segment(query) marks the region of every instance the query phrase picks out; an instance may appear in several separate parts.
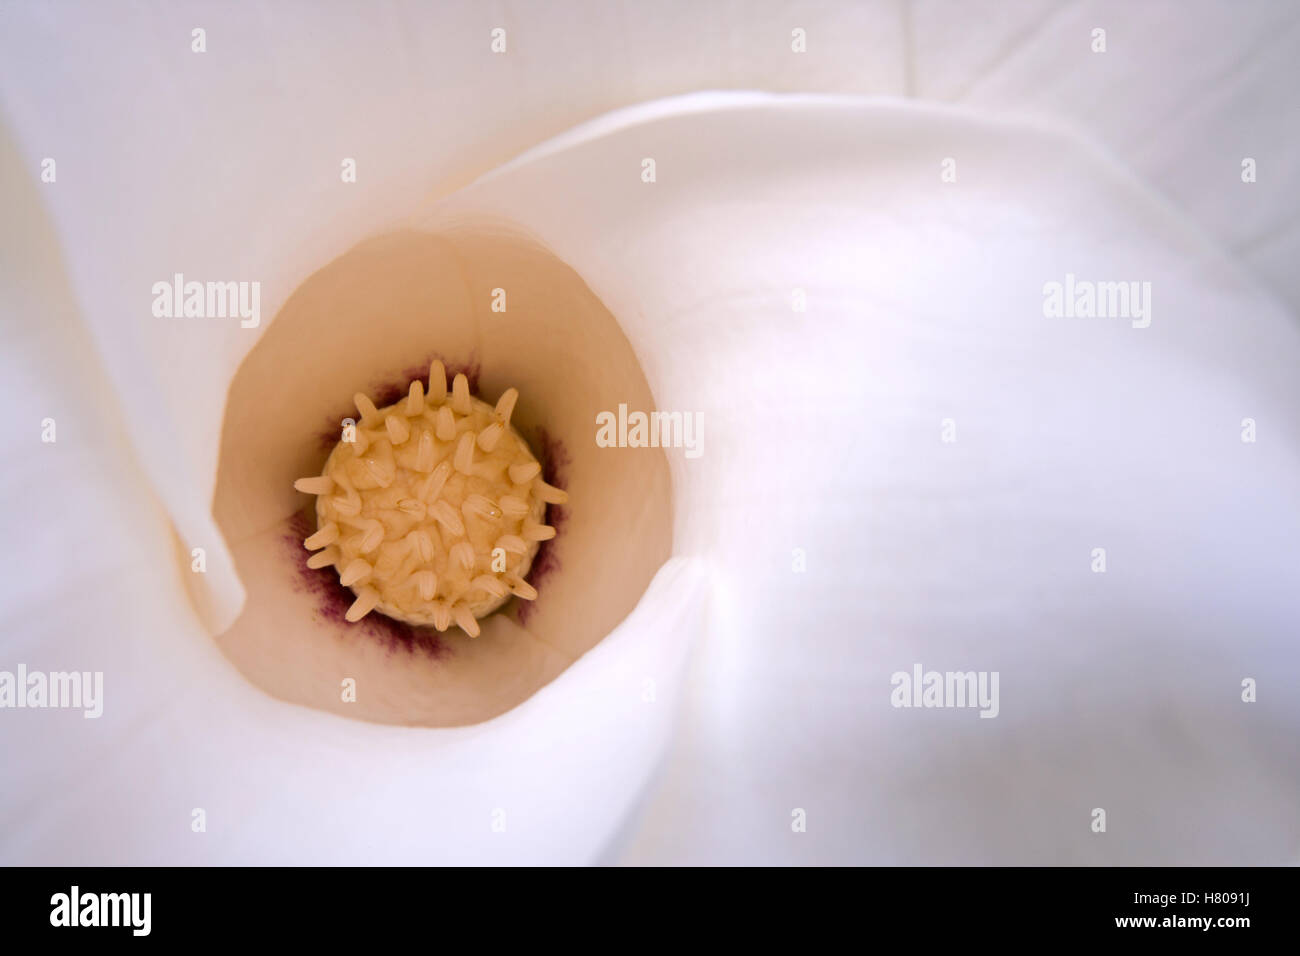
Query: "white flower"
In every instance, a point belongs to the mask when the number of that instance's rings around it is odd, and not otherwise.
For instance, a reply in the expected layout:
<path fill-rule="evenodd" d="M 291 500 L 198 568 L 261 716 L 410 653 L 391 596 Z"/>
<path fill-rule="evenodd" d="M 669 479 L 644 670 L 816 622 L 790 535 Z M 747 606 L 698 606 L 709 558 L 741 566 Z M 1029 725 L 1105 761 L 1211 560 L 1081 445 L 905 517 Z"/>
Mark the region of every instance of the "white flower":
<path fill-rule="evenodd" d="M 723 29 L 676 6 L 619 27 L 525 14 L 499 55 L 469 11 L 414 25 L 370 7 L 332 10 L 310 31 L 298 12 L 230 13 L 207 26 L 205 52 L 190 49 L 191 10 L 109 17 L 90 4 L 58 29 L 21 10 L 0 39 L 7 335 L 6 614 L 0 668 L 104 671 L 103 716 L 0 710 L 0 744 L 23 784 L 0 792 L 5 862 L 585 862 L 606 852 L 678 730 L 684 801 L 651 812 L 650 832 L 670 859 L 877 862 L 1273 862 L 1297 794 L 1282 757 L 1293 735 L 1295 655 L 1283 638 L 1297 605 L 1295 320 L 1197 230 L 1082 138 L 989 113 L 1035 101 L 1076 120 L 1101 63 L 1137 68 L 1112 41 L 1105 61 L 1061 62 L 1090 10 L 1051 18 L 1039 38 L 998 59 L 1010 23 L 980 33 L 984 70 L 944 76 L 935 61 L 953 42 L 921 3 L 908 49 L 896 9 L 830 10 L 821 21 L 787 25 L 773 12 Z M 488 384 L 540 395 L 602 517 L 575 528 L 526 658 L 403 664 L 340 646 L 309 669 L 314 605 L 285 578 L 281 531 L 314 451 L 304 432 L 372 375 L 423 362 L 428 350 L 480 360 Z M 702 416 L 701 455 L 599 448 L 583 416 L 623 390 L 658 409 Z M 914 665 L 1001 674 L 999 718 L 891 708 L 890 674 Z M 260 322 L 152 313 L 152 285 L 179 272 L 200 280 L 260 282 Z M 1048 316 L 1043 287 L 1068 281 L 1150 283 L 1141 315 Z M 1218 238 L 1247 245 L 1277 214 L 1198 198 L 1196 164 L 1171 192 Z M 903 95 L 911 74 L 918 94 L 973 100 L 984 112 L 854 96 L 718 93 L 657 100 L 572 126 L 628 102 L 721 85 Z M 1112 81 L 1096 135 L 1137 140 L 1167 104 L 1126 102 Z M 358 700 L 379 684 L 383 724 L 351 720 L 338 685 L 355 676 Z M 491 310 L 497 267 L 524 286 L 503 314 Z M 1129 155 L 1148 174 L 1169 168 L 1157 137 Z M 715 68 L 725 42 L 749 59 L 728 78 Z M 1178 150 L 1205 141 L 1209 121 L 1179 126 Z M 807 808 L 806 848 L 791 845 L 791 809 Z M 1295 279 L 1260 259 L 1253 264 L 1288 297 Z M 1094 807 L 1109 810 L 1108 834 L 1088 829 Z M 1245 678 L 1260 680 L 1260 703 L 1240 701 Z M 807 53 L 789 49 L 791 28 L 806 30 Z M 38 181 L 47 155 L 57 159 L 57 181 Z M 411 318 L 427 307 L 436 342 Z M 872 56 L 852 37 L 875 30 Z"/>

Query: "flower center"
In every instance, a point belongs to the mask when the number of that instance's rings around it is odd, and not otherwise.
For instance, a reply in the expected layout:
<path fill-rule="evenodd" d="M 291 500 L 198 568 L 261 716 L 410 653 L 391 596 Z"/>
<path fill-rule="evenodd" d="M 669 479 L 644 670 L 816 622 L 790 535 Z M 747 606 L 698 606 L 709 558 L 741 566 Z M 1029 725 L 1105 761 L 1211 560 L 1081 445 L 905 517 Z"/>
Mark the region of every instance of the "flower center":
<path fill-rule="evenodd" d="M 542 481 L 540 465 L 526 442 L 509 423 L 519 393 L 508 388 L 494 407 L 471 396 L 466 375 L 456 374 L 449 394 L 443 362 L 431 363 L 428 390 L 416 379 L 405 399 L 379 410 L 364 393 L 354 397 L 361 421 L 346 425 L 320 476 L 297 479 L 295 489 L 316 496 L 317 531 L 305 540 L 310 568 L 334 566 L 357 597 L 345 617 L 355 623 L 374 609 L 400 620 L 444 630 L 454 622 L 473 638 L 481 632 L 477 620 L 501 607 L 512 595 L 531 601 L 538 593 L 525 579 L 541 541 L 554 537 L 555 529 L 544 523 L 546 504 L 567 502 L 567 493 Z"/>

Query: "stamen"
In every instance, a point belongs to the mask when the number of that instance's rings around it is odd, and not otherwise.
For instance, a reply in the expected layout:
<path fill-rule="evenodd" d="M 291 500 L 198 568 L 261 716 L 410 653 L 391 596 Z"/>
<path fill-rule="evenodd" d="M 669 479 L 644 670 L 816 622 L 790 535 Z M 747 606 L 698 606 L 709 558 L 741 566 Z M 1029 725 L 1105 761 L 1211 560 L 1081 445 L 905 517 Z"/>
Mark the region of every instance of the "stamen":
<path fill-rule="evenodd" d="M 394 446 L 398 446 L 406 442 L 410 436 L 410 429 L 405 419 L 397 414 L 390 414 L 385 421 L 385 425 L 390 441 Z"/>
<path fill-rule="evenodd" d="M 434 437 L 432 433 L 427 430 L 421 430 L 421 435 L 418 443 L 415 469 L 420 472 L 427 473 L 434 467 L 435 457 Z"/>
<path fill-rule="evenodd" d="M 495 414 L 503 425 L 508 425 L 517 401 L 519 393 L 515 388 L 508 388 L 499 399 L 494 410 Z"/>
<path fill-rule="evenodd" d="M 465 474 L 471 474 L 473 462 L 474 438 L 473 432 L 468 432 L 462 435 L 456 450 L 454 463 L 456 471 Z"/>
<path fill-rule="evenodd" d="M 541 541 L 548 540 L 555 537 L 556 529 L 552 526 L 527 522 L 522 532 L 523 539 L 530 541 Z"/>
<path fill-rule="evenodd" d="M 412 498 L 401 499 L 398 508 L 402 513 L 418 522 L 424 520 L 427 512 L 426 505 L 422 501 Z"/>
<path fill-rule="evenodd" d="M 503 549 L 509 553 L 522 554 L 526 553 L 528 549 L 528 544 L 522 538 L 515 535 L 504 535 L 497 539 L 494 547 Z"/>
<path fill-rule="evenodd" d="M 499 504 L 505 516 L 512 519 L 516 519 L 524 516 L 528 514 L 530 510 L 529 505 L 524 500 L 512 495 L 508 495 L 499 498 Z"/>
<path fill-rule="evenodd" d="M 294 489 L 307 494 L 318 495 L 329 494 L 334 488 L 334 480 L 327 476 L 316 476 L 297 479 L 294 483 Z"/>
<path fill-rule="evenodd" d="M 372 457 L 364 459 L 362 463 L 363 467 L 372 480 L 381 488 L 388 488 L 395 479 L 395 469 L 391 464 Z"/>
<path fill-rule="evenodd" d="M 424 407 L 424 392 L 423 383 L 419 380 L 411 381 L 406 406 L 406 415 L 409 417 L 415 417 L 422 414 Z"/>
<path fill-rule="evenodd" d="M 433 505 L 432 512 L 433 517 L 454 536 L 460 536 L 464 534 L 464 526 L 459 515 L 454 507 L 445 500 L 439 500 Z"/>
<path fill-rule="evenodd" d="M 379 418 L 378 411 L 375 405 L 364 393 L 359 392 L 354 395 L 354 403 L 361 416 L 363 423 L 370 427 L 377 427 L 379 423 Z"/>
<path fill-rule="evenodd" d="M 450 626 L 452 619 L 451 609 L 446 602 L 439 601 L 435 601 L 430 609 L 433 619 L 435 628 L 439 631 L 444 631 Z"/>
<path fill-rule="evenodd" d="M 363 588 L 345 615 L 346 621 L 355 622 L 360 620 L 376 607 L 380 599 L 379 593 L 372 588 Z"/>
<path fill-rule="evenodd" d="M 546 503 L 557 504 L 565 504 L 568 500 L 568 494 L 563 490 L 539 480 L 533 484 L 532 492 L 535 496 Z"/>
<path fill-rule="evenodd" d="M 499 423 L 492 423 L 485 428 L 477 437 L 477 443 L 481 449 L 487 452 L 493 451 L 504 433 L 504 427 Z"/>
<path fill-rule="evenodd" d="M 341 553 L 337 548 L 331 547 L 327 548 L 309 557 L 306 563 L 308 568 L 317 569 L 336 564 L 341 557 Z"/>
<path fill-rule="evenodd" d="M 433 471 L 429 478 L 418 487 L 417 494 L 422 501 L 430 503 L 436 499 L 441 492 L 452 471 L 450 462 L 442 461 Z"/>
<path fill-rule="evenodd" d="M 421 562 L 427 563 L 433 560 L 435 551 L 432 539 L 428 532 L 422 529 L 418 529 L 409 533 L 405 539 L 410 545 Z"/>
<path fill-rule="evenodd" d="M 451 611 L 457 624 L 472 638 L 479 636 L 480 630 L 478 622 L 466 604 L 458 601 Z"/>
<path fill-rule="evenodd" d="M 512 593 L 518 597 L 525 600 L 535 600 L 539 594 L 536 589 L 518 576 L 510 575 L 505 578 L 505 582 L 510 588 Z"/>
<path fill-rule="evenodd" d="M 511 592 L 509 588 L 501 581 L 492 575 L 485 574 L 475 577 L 471 582 L 471 587 L 482 590 L 496 598 L 502 597 Z"/>
<path fill-rule="evenodd" d="M 509 467 L 508 472 L 511 482 L 517 485 L 522 485 L 534 478 L 541 472 L 541 466 L 536 460 L 522 464 L 513 465 Z"/>
<path fill-rule="evenodd" d="M 338 540 L 340 532 L 338 525 L 332 521 L 321 527 L 304 541 L 304 547 L 309 550 L 315 550 L 334 543 Z"/>
<path fill-rule="evenodd" d="M 468 571 L 473 569 L 476 558 L 475 552 L 473 547 L 468 541 L 460 541 L 452 547 L 450 554 L 451 562 L 460 564 L 464 569 Z"/>
<path fill-rule="evenodd" d="M 385 532 L 383 524 L 377 520 L 372 520 L 364 534 L 359 550 L 364 554 L 374 552 L 383 541 Z"/>
<path fill-rule="evenodd" d="M 470 494 L 462 505 L 462 511 L 475 514 L 483 518 L 494 519 L 502 517 L 503 511 L 489 499 L 479 494 Z"/>
<path fill-rule="evenodd" d="M 340 582 L 345 586 L 350 586 L 369 577 L 373 570 L 372 566 L 363 559 L 358 558 L 352 560 L 343 570 L 340 576 Z"/>
<path fill-rule="evenodd" d="M 451 441 L 456 435 L 456 424 L 454 415 L 450 406 L 444 405 L 438 409 L 435 428 L 437 436 L 441 441 Z"/>
<path fill-rule="evenodd" d="M 458 373 L 453 380 L 451 406 L 456 413 L 463 416 L 469 415 L 472 409 L 471 398 L 467 378 L 464 373 Z"/>
<path fill-rule="evenodd" d="M 361 500 L 359 496 L 355 498 L 344 498 L 334 497 L 330 499 L 330 502 L 336 512 L 342 516 L 355 516 L 360 514 L 361 508 Z"/>
<path fill-rule="evenodd" d="M 446 370 L 442 361 L 436 359 L 431 362 L 429 375 L 428 398 L 431 404 L 440 404 L 446 399 L 447 389 Z"/>
<path fill-rule="evenodd" d="M 538 591 L 524 579 L 541 542 L 555 537 L 555 529 L 534 517 L 545 504 L 566 504 L 569 494 L 541 479 L 542 467 L 510 421 L 518 400 L 518 391 L 507 388 L 493 408 L 472 397 L 465 373 L 448 380 L 443 362 L 432 360 L 428 387 L 416 380 L 398 402 L 379 410 L 364 392 L 353 396 L 360 417 L 354 442 L 339 445 L 320 474 L 293 482 L 298 492 L 317 495 L 318 528 L 303 541 L 309 568 L 334 568 L 342 585 L 356 592 L 346 620 L 358 621 L 377 608 L 396 618 L 445 630 L 455 624 L 472 637 L 480 634 L 479 618 L 499 608 L 512 594 L 523 600 L 535 600 Z M 504 553 L 508 556 L 504 572 L 489 571 L 490 565 Z"/>

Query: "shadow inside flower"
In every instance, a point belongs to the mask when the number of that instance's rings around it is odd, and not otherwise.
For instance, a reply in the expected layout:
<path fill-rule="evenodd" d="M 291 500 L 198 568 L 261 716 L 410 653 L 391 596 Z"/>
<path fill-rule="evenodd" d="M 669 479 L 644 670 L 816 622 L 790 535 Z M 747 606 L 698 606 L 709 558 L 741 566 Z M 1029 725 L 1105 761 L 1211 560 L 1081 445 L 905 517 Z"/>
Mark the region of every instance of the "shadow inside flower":
<path fill-rule="evenodd" d="M 653 408 L 649 386 L 623 330 L 576 273 L 539 244 L 497 223 L 458 224 L 440 232 L 402 231 L 367 240 L 304 281 L 242 364 L 231 385 L 225 416 L 214 511 L 248 595 L 242 615 L 218 640 L 224 652 L 249 679 L 279 698 L 369 721 L 424 726 L 456 726 L 488 720 L 528 698 L 604 637 L 631 611 L 672 548 L 672 508 L 669 469 L 662 449 L 600 449 L 594 440 L 596 414 L 625 402 Z M 301 540 L 315 528 L 311 502 L 292 489 L 295 478 L 319 473 L 345 417 L 356 417 L 349 397 L 364 390 L 382 406 L 398 398 L 435 356 L 468 376 L 478 397 L 492 403 L 510 386 L 520 391 L 513 422 L 543 464 L 545 480 L 570 492 L 567 506 L 550 505 L 547 520 L 558 532 L 539 552 L 527 580 L 539 591 L 535 603 L 515 599 L 483 620 L 479 638 L 411 626 L 374 613 L 354 625 L 342 617 L 354 596 L 331 568 L 308 570 Z M 340 688 L 355 680 L 355 701 L 345 700 Z M 337 413 L 331 432 L 323 430 L 322 417 Z"/>

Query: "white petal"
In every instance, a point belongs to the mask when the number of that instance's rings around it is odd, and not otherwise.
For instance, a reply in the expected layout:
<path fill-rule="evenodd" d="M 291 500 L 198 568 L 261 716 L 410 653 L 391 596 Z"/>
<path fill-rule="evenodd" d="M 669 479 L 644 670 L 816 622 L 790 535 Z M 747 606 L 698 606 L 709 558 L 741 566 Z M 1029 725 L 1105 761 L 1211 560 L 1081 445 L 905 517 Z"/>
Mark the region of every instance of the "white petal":
<path fill-rule="evenodd" d="M 781 825 L 765 840 L 748 784 L 799 781 L 833 818 L 814 851 L 907 860 L 998 845 L 1010 860 L 1051 845 L 1055 860 L 1086 859 L 1093 847 L 1053 829 L 1052 811 L 1105 782 L 1158 825 L 1126 861 L 1228 855 L 1269 862 L 1294 804 L 1294 783 L 1269 759 L 1297 714 L 1289 698 L 1262 732 L 1208 707 L 1221 675 L 1257 665 L 1294 678 L 1276 623 L 1295 619 L 1295 404 L 1288 377 L 1298 355 L 1286 318 L 1220 257 L 1075 142 L 921 110 L 809 101 L 783 104 L 702 99 L 616 117 L 547 147 L 438 211 L 501 214 L 545 239 L 618 317 L 659 407 L 705 412 L 705 455 L 671 459 L 677 549 L 719 570 L 708 630 L 699 754 L 733 768 L 702 801 L 737 808 L 697 856 L 739 844 L 770 860 L 791 846 Z M 48 74 L 83 79 L 139 44 L 140 21 L 85 22 L 93 43 L 30 43 L 16 30 L 2 36 L 6 109 L 22 133 L 25 170 L 35 168 L 47 139 L 119 189 L 48 189 L 77 292 L 127 423 L 81 453 L 100 465 L 132 443 L 143 475 L 119 461 L 110 502 L 79 504 L 125 511 L 132 550 L 118 577 L 95 566 L 78 601 L 61 585 L 31 624 L 5 633 L 42 654 L 83 628 L 118 671 L 97 789 L 80 788 L 49 755 L 82 750 L 85 728 L 30 721 L 31 791 L 6 793 L 5 822 L 27 811 L 32 792 L 62 791 L 4 852 L 19 863 L 227 861 L 271 833 L 285 860 L 425 860 L 435 846 L 451 860 L 591 858 L 629 806 L 666 732 L 667 707 L 645 713 L 644 680 L 672 689 L 683 650 L 702 621 L 698 566 L 679 557 L 662 567 L 635 614 L 552 684 L 494 722 L 471 731 L 413 731 L 335 721 L 257 694 L 220 659 L 177 595 L 178 573 L 211 629 L 224 629 L 244 597 L 217 527 L 266 532 L 292 504 L 269 474 L 211 514 L 226 387 L 258 331 L 202 336 L 140 317 L 139 299 L 173 252 L 223 278 L 263 277 L 263 328 L 302 278 L 409 209 L 410 196 L 452 170 L 467 178 L 498 156 L 607 105 L 524 82 L 538 109 L 466 84 L 463 103 L 411 131 L 424 91 L 396 67 L 375 81 L 407 92 L 380 105 L 362 88 L 288 115 L 273 97 L 252 113 L 240 87 L 206 106 L 206 122 L 240 137 L 248 156 L 283 156 L 283 173 L 194 146 L 175 163 L 140 166 L 138 155 L 171 155 L 203 79 L 154 84 L 124 72 L 78 115 L 18 94 L 54 47 L 67 58 Z M 1018 711 L 1009 694 L 994 745 L 981 722 L 935 730 L 883 706 L 889 671 L 935 655 L 1019 675 Z M 1145 339 L 1033 320 L 1037 284 L 1068 270 L 1131 271 L 1156 283 L 1161 311 Z M 435 831 L 411 839 L 412 809 L 460 824 L 505 794 L 506 810 L 538 798 L 538 782 L 601 787 L 594 816 L 565 814 L 519 852 Z M 21 487 L 59 500 L 61 520 L 43 527 L 34 511 L 12 519 L 22 541 L 84 532 L 64 500 L 82 476 L 65 463 L 54 479 Z M 1124 555 L 1102 597 L 1063 568 L 1100 530 Z M 183 844 L 155 822 L 198 799 L 243 828 Z M 1208 800 L 1225 791 L 1252 814 L 1242 829 L 1185 826 L 1186 793 Z M 336 142 L 362 142 L 391 165 L 350 193 L 335 181 Z M 183 543 L 212 540 L 205 578 L 186 577 L 166 530 L 137 487 L 149 481 Z M 1245 405 L 1276 435 L 1246 467 L 1219 444 L 1218 421 L 1233 435 Z M 326 793 L 328 819 L 348 819 L 352 843 L 322 845 L 307 815 L 299 837 L 283 828 Z M 864 60 L 849 31 L 831 40 L 901 91 L 901 41 Z M 704 84 L 695 76 L 653 81 L 621 62 L 605 71 L 641 96 Z M 841 839 L 859 825 L 863 791 L 896 826 L 868 845 Z M 535 740 L 564 741 L 560 773 L 535 774 L 515 760 Z M 908 836 L 957 811 L 974 821 L 937 848 Z M 11 579 L 43 588 L 65 552 L 51 545 Z M 694 64 L 716 34 L 668 29 L 672 55 Z M 808 740 L 839 742 L 840 764 L 784 764 L 778 754 L 809 753 Z M 935 158 L 961 155 L 962 189 L 935 194 Z M 277 432 L 238 436 L 293 477 Z M 602 606 L 611 629 L 655 567 Z M 931 437 L 948 408 L 962 430 L 946 459 Z M 240 37 L 247 55 L 284 48 L 273 28 Z M 385 64 L 348 24 L 330 42 Z M 251 555 L 226 531 L 245 568 L 274 569 L 270 547 Z M 754 86 L 794 69 L 791 58 L 744 75 Z M 784 569 L 806 540 L 811 570 L 798 579 Z M 659 161 L 652 193 L 634 174 L 642 156 Z M 1076 758 L 1034 793 L 1061 747 Z M 429 779 L 457 794 L 429 814 Z M 795 287 L 808 292 L 809 313 L 795 317 L 786 306 Z M 737 26 L 758 50 L 769 20 Z M 650 514 L 628 509 L 626 529 L 657 528 Z M 508 102 L 509 126 L 484 113 L 490 102 Z M 614 476 L 626 502 L 639 487 L 628 473 Z M 628 43 L 630 63 L 660 50 Z M 434 35 L 383 20 L 389 34 Z M 448 147 L 446 129 L 464 131 L 464 149 Z M 194 180 L 221 178 L 222 190 L 195 190 Z M 215 771 L 242 764 L 247 780 Z M 482 270 L 469 289 L 493 287 Z"/>
<path fill-rule="evenodd" d="M 828 100 L 800 102 L 753 96 L 712 111 L 697 97 L 676 117 L 659 105 L 606 119 L 574 153 L 544 149 L 455 199 L 445 215 L 510 214 L 576 267 L 621 321 L 644 363 L 660 408 L 704 412 L 704 456 L 672 456 L 680 548 L 709 552 L 719 569 L 719 617 L 706 649 L 707 684 L 691 713 L 695 734 L 670 772 L 692 783 L 688 799 L 652 813 L 640 859 L 730 859 L 743 833 L 749 860 L 796 860 L 780 825 L 761 839 L 751 780 L 802 780 L 800 798 L 829 807 L 819 859 L 1001 863 L 1096 858 L 1085 816 L 1064 836 L 1058 814 L 1101 787 L 1148 822 L 1145 848 L 1112 848 L 1115 862 L 1235 857 L 1236 837 L 1161 812 L 1181 799 L 1232 789 L 1251 810 L 1251 860 L 1278 860 L 1270 846 L 1295 792 L 1278 759 L 1300 705 L 1278 701 L 1290 716 L 1261 728 L 1234 707 L 1252 660 L 1292 674 L 1296 657 L 1278 642 L 1277 622 L 1297 617 L 1299 518 L 1292 498 L 1300 432 L 1291 384 L 1300 349 L 1291 320 L 1192 228 L 1079 140 L 953 112 Z M 1001 671 L 1004 698 L 999 719 L 930 722 L 889 707 L 890 675 L 917 662 L 929 668 Z M 1151 282 L 1153 321 L 1045 319 L 1042 285 L 1067 274 Z M 656 823 L 706 804 L 744 807 L 725 823 L 672 841 Z M 886 817 L 911 822 L 860 845 L 842 844 L 868 791 Z M 837 739 L 845 764 L 787 763 L 773 751 Z M 1246 408 L 1273 422 L 1268 447 L 1240 442 Z M 657 183 L 641 184 L 625 157 L 659 156 Z M 1094 546 L 1124 557 L 1103 578 L 1088 568 Z M 958 184 L 939 182 L 942 156 L 962 157 Z M 706 775 L 706 768 L 736 758 L 745 772 Z M 971 798 L 981 807 L 969 826 L 952 822 Z M 793 549 L 807 551 L 808 573 L 791 573 Z M 956 420 L 959 442 L 941 442 L 943 419 Z M 790 308 L 796 288 L 807 290 L 807 313 Z M 564 198 L 587 197 L 578 216 Z"/>

